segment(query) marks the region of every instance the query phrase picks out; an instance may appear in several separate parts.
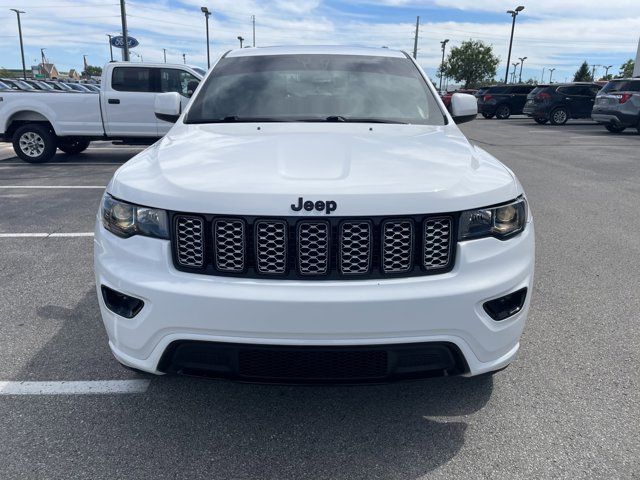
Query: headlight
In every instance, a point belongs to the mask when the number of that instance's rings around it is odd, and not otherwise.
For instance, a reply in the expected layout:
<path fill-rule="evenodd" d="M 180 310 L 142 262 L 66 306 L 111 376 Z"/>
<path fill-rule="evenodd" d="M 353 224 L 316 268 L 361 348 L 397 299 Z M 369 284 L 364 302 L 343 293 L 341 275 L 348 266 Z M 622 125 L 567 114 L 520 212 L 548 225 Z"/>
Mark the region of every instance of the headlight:
<path fill-rule="evenodd" d="M 107 193 L 105 193 L 102 200 L 100 216 L 102 224 L 105 228 L 119 237 L 126 238 L 136 235 L 140 235 L 164 239 L 168 239 L 168 223 L 166 211 L 162 210 L 139 206 L 117 200 Z"/>
<path fill-rule="evenodd" d="M 521 197 L 511 203 L 495 207 L 464 211 L 460 215 L 459 236 L 459 240 L 466 240 L 492 236 L 493 237 L 503 240 L 515 235 L 523 230 L 526 224 L 527 210 L 526 200 Z"/>

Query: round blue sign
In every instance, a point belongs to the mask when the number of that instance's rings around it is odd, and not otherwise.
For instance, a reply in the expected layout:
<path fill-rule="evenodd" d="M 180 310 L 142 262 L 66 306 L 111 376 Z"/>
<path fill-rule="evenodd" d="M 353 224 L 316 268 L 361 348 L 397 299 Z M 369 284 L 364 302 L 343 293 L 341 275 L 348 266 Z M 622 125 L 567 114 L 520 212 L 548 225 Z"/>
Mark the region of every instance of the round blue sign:
<path fill-rule="evenodd" d="M 119 36 L 115 36 L 111 38 L 111 45 L 117 48 L 124 48 L 124 37 L 120 35 Z M 128 48 L 134 48 L 138 46 L 139 44 L 138 40 L 133 37 L 129 36 L 128 37 Z"/>

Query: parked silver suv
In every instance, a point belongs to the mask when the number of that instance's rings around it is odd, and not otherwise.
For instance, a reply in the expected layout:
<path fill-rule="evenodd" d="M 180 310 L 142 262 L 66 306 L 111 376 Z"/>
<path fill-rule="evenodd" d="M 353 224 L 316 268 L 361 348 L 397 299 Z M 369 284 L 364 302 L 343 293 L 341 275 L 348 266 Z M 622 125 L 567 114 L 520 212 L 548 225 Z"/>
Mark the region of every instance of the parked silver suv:
<path fill-rule="evenodd" d="M 638 129 L 638 133 L 640 133 L 640 78 L 633 78 L 631 79 L 616 79 L 609 82 L 599 91 L 592 112 L 592 119 L 599 123 L 603 124 L 608 131 L 615 133 L 619 133 L 630 127 L 634 127 Z"/>

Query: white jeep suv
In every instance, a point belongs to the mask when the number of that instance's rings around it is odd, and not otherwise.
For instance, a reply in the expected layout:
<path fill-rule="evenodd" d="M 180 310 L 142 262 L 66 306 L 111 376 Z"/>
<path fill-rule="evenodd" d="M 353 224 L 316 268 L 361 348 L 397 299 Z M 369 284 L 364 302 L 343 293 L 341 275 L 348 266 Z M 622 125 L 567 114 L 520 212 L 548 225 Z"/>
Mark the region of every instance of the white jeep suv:
<path fill-rule="evenodd" d="M 209 72 L 183 113 L 177 93 L 159 94 L 155 101 L 157 117 L 176 121 L 167 136 L 120 167 L 106 188 L 97 221 L 95 240 L 95 275 L 102 316 L 114 356 L 126 366 L 152 373 L 179 373 L 257 382 L 376 382 L 440 375 L 476 375 L 504 369 L 515 357 L 529 306 L 534 266 L 534 227 L 523 189 L 511 171 L 489 154 L 468 142 L 455 123 L 474 119 L 477 109 L 474 96 L 454 94 L 450 116 L 424 72 L 406 53 L 384 49 L 325 47 L 275 47 L 236 50 L 226 53 Z"/>

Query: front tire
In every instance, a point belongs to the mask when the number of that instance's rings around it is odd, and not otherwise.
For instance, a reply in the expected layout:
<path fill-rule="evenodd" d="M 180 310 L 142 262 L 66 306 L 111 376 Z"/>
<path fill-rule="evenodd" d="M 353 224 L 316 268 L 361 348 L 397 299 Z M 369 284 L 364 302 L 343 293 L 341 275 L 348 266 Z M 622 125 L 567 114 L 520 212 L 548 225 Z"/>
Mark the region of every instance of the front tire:
<path fill-rule="evenodd" d="M 57 147 L 62 151 L 67 154 L 73 155 L 74 154 L 78 154 L 87 149 L 90 144 L 89 140 L 69 138 L 70 139 L 59 139 L 58 145 Z"/>
<path fill-rule="evenodd" d="M 486 119 L 490 119 L 494 117 L 494 115 L 492 114 L 482 113 L 482 116 Z"/>
<path fill-rule="evenodd" d="M 567 109 L 563 107 L 559 107 L 552 111 L 550 118 L 551 125 L 565 125 L 569 117 Z"/>
<path fill-rule="evenodd" d="M 55 154 L 57 146 L 57 141 L 56 136 L 49 126 L 38 124 L 30 124 L 19 127 L 13 134 L 13 147 L 17 156 L 26 162 L 31 163 L 44 163 L 50 160 Z"/>
<path fill-rule="evenodd" d="M 503 104 L 504 105 L 499 105 L 496 110 L 496 118 L 499 119 L 507 119 L 510 117 L 511 113 L 509 105 Z"/>
<path fill-rule="evenodd" d="M 548 121 L 547 119 L 541 118 L 534 118 L 534 121 L 539 124 L 542 125 L 547 123 Z"/>

